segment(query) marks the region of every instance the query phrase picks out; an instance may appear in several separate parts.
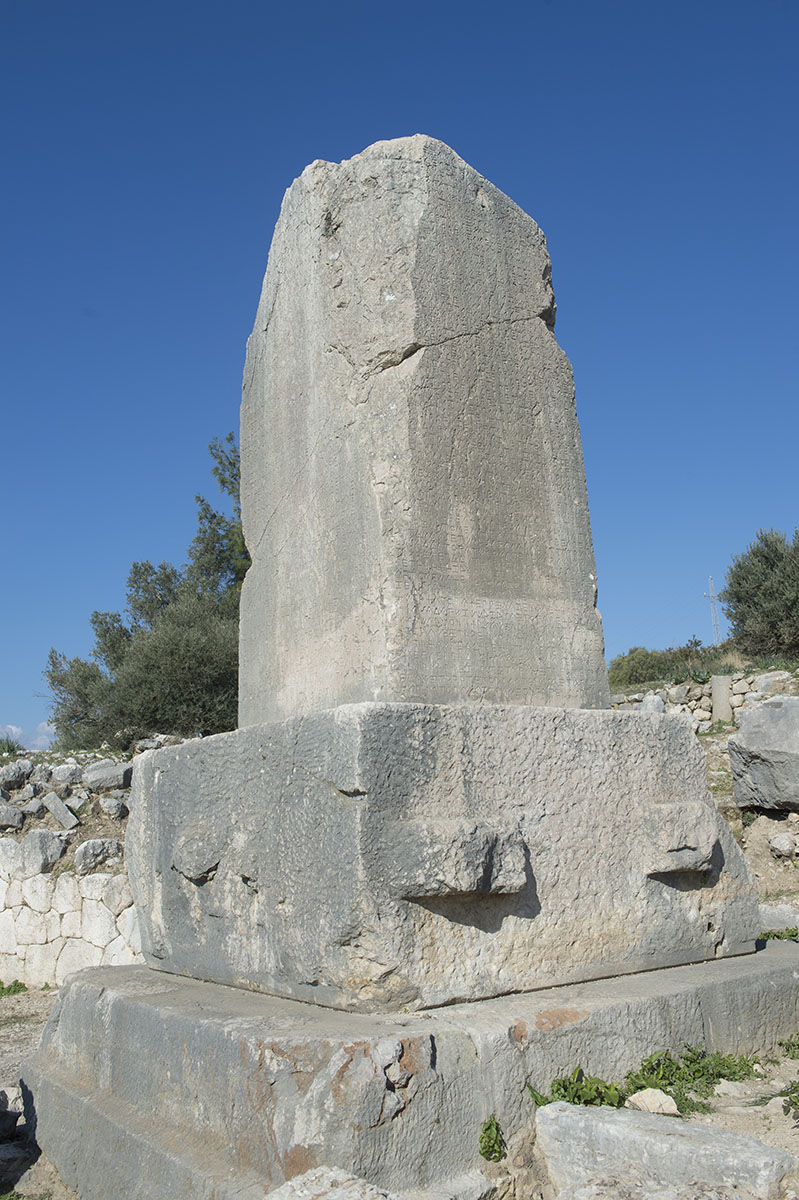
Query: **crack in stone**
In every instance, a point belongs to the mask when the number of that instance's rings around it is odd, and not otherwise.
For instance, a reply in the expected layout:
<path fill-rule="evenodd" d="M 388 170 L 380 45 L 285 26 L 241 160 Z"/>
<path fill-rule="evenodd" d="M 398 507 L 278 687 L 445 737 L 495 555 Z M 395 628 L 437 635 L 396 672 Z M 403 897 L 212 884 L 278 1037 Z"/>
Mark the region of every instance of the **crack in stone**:
<path fill-rule="evenodd" d="M 490 318 L 477 330 L 453 334 L 439 340 L 426 343 L 413 342 L 401 350 L 388 350 L 381 352 L 371 366 L 362 373 L 362 378 L 367 379 L 374 375 L 396 367 L 422 350 L 441 346 L 454 341 L 478 336 L 493 326 L 511 325 L 541 320 L 551 329 L 546 315 L 551 311 L 547 309 L 538 314 L 529 316 L 496 320 Z"/>

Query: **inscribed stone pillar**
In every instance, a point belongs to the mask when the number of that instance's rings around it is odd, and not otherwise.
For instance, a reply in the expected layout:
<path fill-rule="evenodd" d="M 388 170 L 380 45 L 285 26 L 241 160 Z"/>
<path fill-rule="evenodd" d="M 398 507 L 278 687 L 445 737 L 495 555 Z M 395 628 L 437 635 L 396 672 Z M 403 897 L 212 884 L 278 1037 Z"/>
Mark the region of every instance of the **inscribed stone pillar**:
<path fill-rule="evenodd" d="M 583 464 L 570 365 L 554 338 L 555 304 L 545 237 L 533 219 L 438 140 L 420 135 L 376 144 L 342 164 L 315 161 L 285 195 L 247 356 L 242 411 L 242 494 L 245 532 L 253 563 L 245 583 L 241 608 L 240 724 L 245 726 L 362 701 L 480 702 L 591 708 L 609 704 Z"/>

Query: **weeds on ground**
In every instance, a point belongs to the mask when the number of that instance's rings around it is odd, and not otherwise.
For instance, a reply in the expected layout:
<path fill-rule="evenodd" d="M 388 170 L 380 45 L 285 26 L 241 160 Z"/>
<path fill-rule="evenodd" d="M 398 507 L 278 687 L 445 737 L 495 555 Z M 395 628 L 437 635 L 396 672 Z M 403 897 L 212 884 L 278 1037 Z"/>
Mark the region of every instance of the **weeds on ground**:
<path fill-rule="evenodd" d="M 764 940 L 790 940 L 799 939 L 799 927 L 789 927 L 789 928 L 778 930 L 765 930 L 760 933 L 759 939 Z M 799 1057 L 798 1053 L 795 1057 Z"/>
<path fill-rule="evenodd" d="M 782 1049 L 784 1056 L 790 1059 L 799 1059 L 799 1032 L 791 1037 L 778 1043 Z"/>
<path fill-rule="evenodd" d="M 787 1092 L 783 1101 L 783 1111 L 785 1115 L 790 1115 L 795 1119 L 799 1119 L 799 1079 L 790 1083 Z"/>
<path fill-rule="evenodd" d="M 17 755 L 24 752 L 24 747 L 16 739 L 6 736 L 0 737 L 0 756 L 4 756 Z M 0 1200 L 2 1200 L 2 1195 L 0 1195 Z"/>
<path fill-rule="evenodd" d="M 0 980 L 0 998 L 15 995 L 24 992 L 28 990 L 25 984 L 16 978 L 10 984 L 6 985 Z M 0 1200 L 2 1200 L 2 1194 L 0 1194 Z"/>
<path fill-rule="evenodd" d="M 669 1051 L 658 1052 L 645 1059 L 637 1070 L 628 1073 L 623 1083 L 609 1083 L 597 1077 L 588 1076 L 578 1067 L 572 1074 L 553 1080 L 548 1097 L 537 1091 L 528 1083 L 528 1090 L 537 1105 L 563 1100 L 572 1104 L 621 1106 L 630 1095 L 647 1088 L 658 1088 L 673 1098 L 681 1115 L 693 1112 L 707 1112 L 710 1108 L 707 1099 L 722 1079 L 741 1080 L 753 1077 L 757 1058 L 708 1052 L 703 1047 L 686 1045 L 680 1057 L 675 1059 Z M 799 1108 L 799 1083 L 797 1083 L 797 1104 Z"/>

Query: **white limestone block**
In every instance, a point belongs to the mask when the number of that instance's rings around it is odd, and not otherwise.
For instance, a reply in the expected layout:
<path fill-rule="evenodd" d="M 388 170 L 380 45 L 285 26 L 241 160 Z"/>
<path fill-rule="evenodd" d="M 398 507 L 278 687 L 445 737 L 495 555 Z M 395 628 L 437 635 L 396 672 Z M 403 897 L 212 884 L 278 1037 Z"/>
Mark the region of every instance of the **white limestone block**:
<path fill-rule="evenodd" d="M 19 977 L 20 969 L 19 960 L 15 952 L 8 953 L 4 952 L 0 952 L 0 979 L 7 984 Z"/>
<path fill-rule="evenodd" d="M 131 948 L 134 953 L 139 954 L 141 950 L 141 938 L 139 918 L 135 906 L 131 905 L 118 916 L 116 924 L 120 934 Z"/>
<path fill-rule="evenodd" d="M 84 899 L 82 911 L 81 935 L 87 942 L 104 949 L 118 934 L 113 914 L 100 900 Z"/>
<path fill-rule="evenodd" d="M 105 948 L 101 965 L 118 966 L 134 965 L 143 961 L 142 956 L 132 950 L 123 937 L 119 935 Z"/>
<path fill-rule="evenodd" d="M 117 917 L 134 902 L 128 879 L 126 874 L 120 874 L 109 877 L 103 889 L 101 898 L 108 909 Z"/>
<path fill-rule="evenodd" d="M 49 912 L 42 914 L 42 919 L 44 926 L 46 939 L 49 943 L 61 935 L 61 915 L 54 910 L 50 910 Z"/>
<path fill-rule="evenodd" d="M 41 987 L 46 983 L 52 986 L 56 981 L 56 965 L 64 944 L 64 939 L 59 937 L 42 945 L 32 945 L 27 948 L 25 962 L 25 981 L 28 987 Z"/>
<path fill-rule="evenodd" d="M 102 948 L 79 939 L 67 939 L 64 943 L 56 965 L 55 981 L 59 987 L 70 974 L 88 967 L 100 965 L 102 957 Z"/>
<path fill-rule="evenodd" d="M 17 879 L 13 879 L 7 886 L 5 901 L 5 907 L 9 909 L 14 909 L 19 907 L 23 904 L 24 898 L 22 892 L 21 882 Z"/>
<path fill-rule="evenodd" d="M 63 873 L 56 881 L 53 899 L 53 907 L 62 914 L 81 909 L 81 891 L 75 875 L 71 873 Z"/>
<path fill-rule="evenodd" d="M 36 875 L 22 881 L 21 888 L 23 899 L 30 908 L 40 913 L 47 913 L 52 906 L 54 886 L 52 879 L 47 875 Z"/>
<path fill-rule="evenodd" d="M 0 956 L 7 954 L 11 955 L 16 953 L 17 941 L 14 918 L 12 911 L 8 909 L 0 911 Z M 0 978 L 4 978 L 1 974 Z"/>
<path fill-rule="evenodd" d="M 81 934 L 81 925 L 82 921 L 80 909 L 62 913 L 61 918 L 60 934 L 66 938 L 80 938 Z"/>
<path fill-rule="evenodd" d="M 39 913 L 23 904 L 19 910 L 15 910 L 15 929 L 18 945 L 44 944 L 47 939 L 44 924 Z"/>
<path fill-rule="evenodd" d="M 112 876 L 107 872 L 95 872 L 79 878 L 79 882 L 80 892 L 83 898 L 88 900 L 99 901 L 103 899 L 104 890 Z"/>

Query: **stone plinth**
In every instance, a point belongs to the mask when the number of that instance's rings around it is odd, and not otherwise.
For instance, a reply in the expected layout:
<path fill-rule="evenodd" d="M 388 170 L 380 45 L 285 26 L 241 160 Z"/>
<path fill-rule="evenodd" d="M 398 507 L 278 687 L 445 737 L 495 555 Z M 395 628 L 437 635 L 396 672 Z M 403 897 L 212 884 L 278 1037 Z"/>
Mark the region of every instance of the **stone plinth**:
<path fill-rule="evenodd" d="M 247 357 L 242 408 L 242 504 L 246 539 L 253 561 L 241 595 L 240 726 L 363 701 L 446 703 L 473 701 L 598 708 L 609 704 L 583 464 L 570 365 L 553 335 L 555 305 L 545 238 L 535 221 L 441 142 L 418 136 L 376 144 L 346 163 L 313 162 L 285 194 Z"/>
<path fill-rule="evenodd" d="M 799 949 L 787 942 L 756 955 L 405 1015 L 348 1014 L 135 968 L 99 968 L 80 973 L 63 987 L 36 1059 L 23 1070 L 38 1111 L 37 1139 L 68 1185 L 88 1200 L 263 1200 L 265 1193 L 321 1164 L 350 1172 L 391 1191 L 465 1197 L 531 1193 L 529 1185 L 512 1192 L 478 1154 L 481 1124 L 494 1112 L 511 1147 L 531 1147 L 535 1110 L 524 1083 L 543 1089 L 579 1064 L 589 1073 L 616 1080 L 657 1050 L 680 1051 L 687 1042 L 730 1053 L 772 1052 L 799 1027 Z M 512 1168 L 515 1153 L 497 1169 Z"/>
<path fill-rule="evenodd" d="M 331 1006 L 365 1011 L 425 1007 L 753 950 L 760 923 L 751 874 L 728 828 L 706 793 L 703 755 L 686 722 L 658 714 L 467 705 L 443 706 L 362 704 L 151 752 L 137 759 L 126 848 L 147 960 L 153 967 Z"/>

